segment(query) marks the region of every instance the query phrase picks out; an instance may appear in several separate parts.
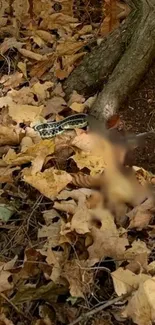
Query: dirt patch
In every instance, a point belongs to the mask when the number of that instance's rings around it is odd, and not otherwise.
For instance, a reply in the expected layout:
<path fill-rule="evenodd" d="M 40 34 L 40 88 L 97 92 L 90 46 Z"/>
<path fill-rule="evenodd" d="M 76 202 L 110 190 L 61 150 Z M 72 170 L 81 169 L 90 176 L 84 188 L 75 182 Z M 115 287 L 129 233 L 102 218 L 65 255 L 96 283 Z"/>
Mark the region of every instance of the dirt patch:
<path fill-rule="evenodd" d="M 120 116 L 125 123 L 125 127 L 129 132 L 139 133 L 149 131 L 155 128 L 155 61 L 146 75 L 141 82 L 137 90 L 130 96 L 128 100 L 120 110 Z M 134 151 L 132 159 L 132 163 L 138 166 L 144 167 L 145 169 L 155 172 L 155 134 L 147 137 L 143 146 L 143 147 L 139 148 Z"/>

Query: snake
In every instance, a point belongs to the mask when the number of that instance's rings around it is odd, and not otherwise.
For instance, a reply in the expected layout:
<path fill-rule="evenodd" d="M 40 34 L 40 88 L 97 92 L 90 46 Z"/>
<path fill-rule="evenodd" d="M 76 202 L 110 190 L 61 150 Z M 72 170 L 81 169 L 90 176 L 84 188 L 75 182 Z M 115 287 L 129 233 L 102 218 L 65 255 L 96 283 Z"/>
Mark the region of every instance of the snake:
<path fill-rule="evenodd" d="M 41 137 L 41 138 L 46 139 L 51 138 L 63 133 L 64 131 L 73 129 L 78 128 L 83 128 L 87 126 L 88 124 L 87 118 L 87 114 L 81 113 L 77 114 L 71 115 L 58 122 L 54 121 L 48 121 L 44 123 L 40 123 L 33 126 L 34 130 L 38 132 Z"/>

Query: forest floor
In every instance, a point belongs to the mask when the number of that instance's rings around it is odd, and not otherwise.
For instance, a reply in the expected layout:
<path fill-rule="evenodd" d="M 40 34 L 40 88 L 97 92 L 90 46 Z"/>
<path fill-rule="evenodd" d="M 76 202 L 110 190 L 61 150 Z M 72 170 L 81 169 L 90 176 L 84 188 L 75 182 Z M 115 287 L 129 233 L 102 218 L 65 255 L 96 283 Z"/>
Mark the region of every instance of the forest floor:
<path fill-rule="evenodd" d="M 120 110 L 119 113 L 121 118 L 125 123 L 125 128 L 129 131 L 135 133 L 139 133 L 149 131 L 155 128 L 155 63 L 153 63 L 147 73 L 143 79 L 140 83 L 138 87 L 129 98 Z M 132 155 L 132 163 L 135 165 L 140 166 L 154 173 L 155 171 L 155 136 L 150 135 L 152 136 L 148 136 L 143 147 L 138 148 L 133 151 Z"/>

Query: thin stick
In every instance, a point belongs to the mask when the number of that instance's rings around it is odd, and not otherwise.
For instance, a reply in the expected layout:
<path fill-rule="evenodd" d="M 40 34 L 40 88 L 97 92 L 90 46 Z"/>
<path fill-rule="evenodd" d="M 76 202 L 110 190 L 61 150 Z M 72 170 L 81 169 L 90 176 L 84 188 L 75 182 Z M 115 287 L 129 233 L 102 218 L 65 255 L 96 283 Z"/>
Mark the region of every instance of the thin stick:
<path fill-rule="evenodd" d="M 74 325 L 82 321 L 91 317 L 95 314 L 108 307 L 116 303 L 117 302 L 118 302 L 127 297 L 129 295 L 121 295 L 121 296 L 108 301 L 108 302 L 105 303 L 99 306 L 88 312 L 87 312 L 80 316 L 68 325 Z"/>
<path fill-rule="evenodd" d="M 26 319 L 31 320 L 27 315 L 20 310 L 19 310 L 17 306 L 16 306 L 2 293 L 0 293 L 0 296 L 5 300 L 14 308 L 17 313 L 21 315 Z"/>

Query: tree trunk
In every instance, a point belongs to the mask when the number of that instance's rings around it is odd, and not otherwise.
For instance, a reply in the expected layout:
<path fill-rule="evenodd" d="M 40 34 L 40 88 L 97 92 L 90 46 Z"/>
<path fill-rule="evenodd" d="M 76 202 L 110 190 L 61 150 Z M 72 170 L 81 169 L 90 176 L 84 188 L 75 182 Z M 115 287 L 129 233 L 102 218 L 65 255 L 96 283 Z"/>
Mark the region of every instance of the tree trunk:
<path fill-rule="evenodd" d="M 71 94 L 74 89 L 79 93 L 86 95 L 91 95 L 98 90 L 99 85 L 104 83 L 107 79 L 108 75 L 112 72 L 130 42 L 133 32 L 137 25 L 138 21 L 138 13 L 140 12 L 135 5 L 133 1 L 128 1 L 131 7 L 131 11 L 125 22 L 121 24 L 120 28 L 113 31 L 108 37 L 104 38 L 101 44 L 93 49 L 91 53 L 86 55 L 83 60 L 81 64 L 75 69 L 64 83 L 63 87 L 67 96 Z"/>
<path fill-rule="evenodd" d="M 115 113 L 127 96 L 133 90 L 147 70 L 155 55 L 155 0 L 131 0 L 130 5 L 132 2 L 132 10 L 125 22 L 119 29 L 114 31 L 108 38 L 104 40 L 100 46 L 95 49 L 92 53 L 86 56 L 80 66 L 76 68 L 68 79 L 64 82 L 64 88 L 67 95 L 68 95 L 74 90 L 85 95 L 86 95 L 90 88 L 94 90 L 99 83 L 104 81 L 109 73 L 111 74 L 106 85 L 100 93 L 90 110 L 91 114 L 101 120 L 107 118 Z"/>

